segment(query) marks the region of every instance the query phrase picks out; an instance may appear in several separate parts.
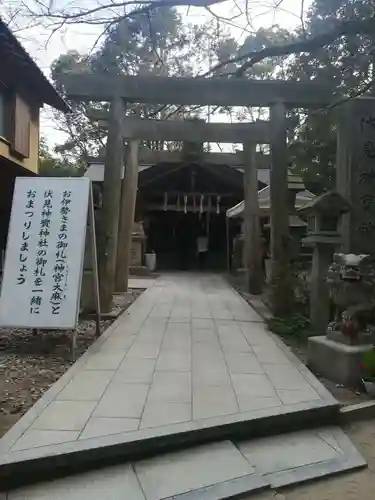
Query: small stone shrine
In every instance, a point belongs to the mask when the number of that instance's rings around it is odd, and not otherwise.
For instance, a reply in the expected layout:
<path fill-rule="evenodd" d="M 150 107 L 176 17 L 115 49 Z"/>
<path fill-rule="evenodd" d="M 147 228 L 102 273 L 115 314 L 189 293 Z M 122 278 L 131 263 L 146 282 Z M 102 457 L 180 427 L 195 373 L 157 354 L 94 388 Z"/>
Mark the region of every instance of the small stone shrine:
<path fill-rule="evenodd" d="M 361 378 L 360 366 L 364 353 L 373 349 L 374 332 L 371 324 L 375 307 L 375 274 L 369 255 L 362 255 L 335 253 L 333 262 L 328 271 L 327 280 L 331 299 L 335 306 L 335 320 L 328 325 L 326 336 L 311 337 L 309 341 L 308 358 L 308 365 L 315 371 L 338 383 L 354 387 L 359 386 Z"/>
<path fill-rule="evenodd" d="M 305 232 L 306 226 L 305 222 L 297 215 L 296 204 L 296 197 L 299 192 L 303 192 L 306 189 L 303 181 L 301 177 L 296 175 L 288 174 L 288 193 L 287 208 L 289 216 L 289 223 L 290 243 L 289 245 L 290 257 L 292 261 L 298 259 L 300 253 L 301 241 L 302 236 Z"/>
<path fill-rule="evenodd" d="M 142 222 L 133 222 L 132 237 L 131 253 L 130 262 L 130 274 L 140 275 L 144 276 L 149 274 L 149 269 L 145 266 L 144 259 L 145 251 L 147 239 L 146 235 L 145 235 Z"/>

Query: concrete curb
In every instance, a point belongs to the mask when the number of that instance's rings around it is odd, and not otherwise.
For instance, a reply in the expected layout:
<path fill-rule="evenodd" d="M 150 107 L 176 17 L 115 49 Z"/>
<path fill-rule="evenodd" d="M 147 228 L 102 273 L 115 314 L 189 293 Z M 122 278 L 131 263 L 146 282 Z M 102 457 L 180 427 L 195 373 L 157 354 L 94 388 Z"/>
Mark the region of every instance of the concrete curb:
<path fill-rule="evenodd" d="M 340 423 L 344 425 L 359 421 L 366 420 L 375 419 L 375 400 L 369 401 L 351 405 L 341 407 L 339 416 L 340 420 Z"/>
<path fill-rule="evenodd" d="M 336 423 L 338 414 L 338 404 L 323 403 L 315 408 L 307 408 L 304 404 L 296 405 L 287 413 L 259 411 L 257 417 L 247 418 L 244 414 L 239 420 L 232 417 L 218 417 L 208 420 L 203 427 L 200 421 L 163 427 L 164 431 L 151 429 L 132 433 L 125 433 L 61 444 L 8 453 L 0 457 L 0 492 L 43 480 L 47 477 L 51 479 L 68 474 L 75 473 L 133 460 L 143 459 L 159 453 L 171 452 L 196 445 L 227 439 L 241 439 L 266 436 Z"/>

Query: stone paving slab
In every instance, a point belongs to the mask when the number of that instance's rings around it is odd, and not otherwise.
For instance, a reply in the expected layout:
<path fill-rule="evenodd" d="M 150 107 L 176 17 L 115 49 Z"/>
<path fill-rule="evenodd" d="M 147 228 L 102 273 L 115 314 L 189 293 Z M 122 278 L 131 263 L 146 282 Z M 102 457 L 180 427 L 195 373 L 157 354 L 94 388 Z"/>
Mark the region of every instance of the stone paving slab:
<path fill-rule="evenodd" d="M 295 414 L 317 413 L 338 408 L 338 403 L 307 369 L 291 353 L 280 340 L 267 331 L 261 317 L 219 275 L 166 274 L 155 280 L 147 280 L 150 286 L 131 306 L 73 366 L 0 441 L 0 466 L 48 456 L 59 457 L 66 454 L 138 442 L 180 434 L 212 430 L 218 425 L 223 426 L 251 421 L 253 430 L 258 430 L 254 423 L 263 419 L 280 417 Z"/>
<path fill-rule="evenodd" d="M 158 457 L 135 464 L 135 470 L 147 500 L 158 500 L 171 497 L 176 495 L 240 477 L 246 476 L 254 473 L 254 468 L 230 441 L 217 443 Z"/>
<path fill-rule="evenodd" d="M 92 472 L 54 481 L 44 484 L 29 487 L 16 491 L 8 493 L 6 500 L 84 500 L 88 499 L 93 500 L 122 500 L 126 499 L 133 500 L 146 500 L 133 469 L 130 465 L 120 465 Z"/>
<path fill-rule="evenodd" d="M 228 440 L 163 455 L 129 464 L 114 466 L 9 492 L 6 500 L 73 500 L 81 498 L 117 500 L 128 498 L 134 500 L 219 500 L 265 489 L 273 489 L 298 483 L 365 466 L 364 461 L 342 430 L 336 427 L 330 427 L 235 443 Z"/>

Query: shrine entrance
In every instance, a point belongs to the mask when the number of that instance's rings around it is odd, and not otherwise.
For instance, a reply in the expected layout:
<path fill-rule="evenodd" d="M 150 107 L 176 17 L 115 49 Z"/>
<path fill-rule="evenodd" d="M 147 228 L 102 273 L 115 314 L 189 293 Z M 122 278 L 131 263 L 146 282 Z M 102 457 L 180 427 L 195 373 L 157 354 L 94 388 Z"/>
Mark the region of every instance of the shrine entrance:
<path fill-rule="evenodd" d="M 210 169 L 210 165 L 194 163 L 185 164 L 181 163 L 167 169 L 161 163 L 139 173 L 139 194 L 137 202 L 137 218 L 144 221 L 148 250 L 156 253 L 158 269 L 195 270 L 203 269 L 212 271 L 225 269 L 227 260 L 226 227 L 225 213 L 233 201 L 243 199 L 243 173 L 232 167 L 214 165 L 214 174 Z M 203 264 L 197 253 L 197 237 L 206 238 L 208 248 Z"/>
<path fill-rule="evenodd" d="M 158 269 L 198 270 L 203 269 L 197 253 L 197 237 L 202 236 L 207 236 L 208 249 L 203 270 L 223 270 L 226 265 L 226 234 L 225 217 L 223 213 L 213 215 L 208 222 L 207 214 L 201 217 L 196 213 L 189 212 L 185 214 L 175 211 L 167 212 L 158 212 L 146 212 L 145 216 L 146 226 L 146 232 L 148 236 L 148 251 L 154 251 L 157 256 Z"/>

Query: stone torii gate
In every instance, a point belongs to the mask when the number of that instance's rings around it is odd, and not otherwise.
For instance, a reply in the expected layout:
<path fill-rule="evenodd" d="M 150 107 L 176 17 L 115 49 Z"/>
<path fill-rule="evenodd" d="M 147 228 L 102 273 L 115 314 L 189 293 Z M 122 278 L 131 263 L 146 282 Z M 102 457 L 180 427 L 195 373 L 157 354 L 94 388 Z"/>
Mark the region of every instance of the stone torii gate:
<path fill-rule="evenodd" d="M 288 278 L 289 257 L 288 242 L 286 131 L 287 127 L 286 108 L 318 108 L 330 102 L 331 89 L 311 82 L 259 81 L 240 79 L 204 79 L 139 76 L 98 75 L 69 73 L 60 78 L 69 98 L 84 101 L 111 101 L 108 125 L 108 136 L 104 185 L 102 234 L 99 234 L 99 247 L 102 305 L 105 311 L 109 306 L 114 288 L 117 249 L 118 213 L 120 202 L 120 182 L 123 154 L 123 139 L 129 140 L 129 158 L 124 183 L 127 187 L 129 203 L 134 204 L 138 166 L 138 148 L 140 140 L 175 140 L 244 143 L 246 200 L 245 232 L 248 244 L 246 248 L 248 274 L 254 284 L 253 292 L 259 293 L 257 273 L 260 266 L 256 264 L 259 246 L 253 243 L 259 241 L 259 219 L 256 206 L 256 168 L 254 162 L 255 143 L 267 143 L 271 144 L 271 245 L 274 312 L 280 314 L 290 312 L 292 291 Z M 125 102 L 169 104 L 270 107 L 270 122 L 258 122 L 246 124 L 213 124 L 170 121 L 163 122 L 125 119 Z M 127 252 L 130 252 L 131 225 L 123 219 L 119 227 L 126 227 Z M 123 216 L 127 203 L 123 199 L 121 210 Z M 126 219 L 134 215 L 134 209 L 127 212 Z"/>

